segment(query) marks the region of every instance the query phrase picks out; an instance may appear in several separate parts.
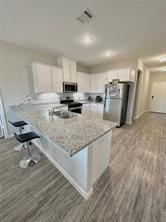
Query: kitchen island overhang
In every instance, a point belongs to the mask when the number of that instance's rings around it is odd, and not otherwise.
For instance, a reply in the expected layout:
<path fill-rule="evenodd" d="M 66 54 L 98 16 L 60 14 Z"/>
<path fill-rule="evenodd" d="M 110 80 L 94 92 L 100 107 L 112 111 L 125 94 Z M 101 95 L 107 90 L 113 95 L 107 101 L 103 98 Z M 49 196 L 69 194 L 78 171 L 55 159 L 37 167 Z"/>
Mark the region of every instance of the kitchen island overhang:
<path fill-rule="evenodd" d="M 93 192 L 93 186 L 96 181 L 102 174 L 106 170 L 109 165 L 110 152 L 111 148 L 112 128 L 116 126 L 116 123 L 112 123 L 104 120 L 97 120 L 81 116 L 79 114 L 70 121 L 66 120 L 53 119 L 49 119 L 47 112 L 44 108 L 39 111 L 37 107 L 33 108 L 34 107 L 22 107 L 16 108 L 11 107 L 11 115 L 15 116 L 20 119 L 22 119 L 28 123 L 31 127 L 34 130 L 40 135 L 40 139 L 35 140 L 34 143 L 49 160 L 66 178 L 80 193 L 85 199 L 89 198 Z M 64 125 L 64 133 L 66 133 L 66 127 L 70 127 L 71 137 L 72 141 L 72 134 L 74 132 L 74 138 L 78 137 L 79 138 L 75 143 L 69 144 L 69 148 L 65 147 L 66 143 L 61 140 L 63 144 L 60 144 L 53 139 L 49 134 L 50 130 L 48 130 L 47 135 L 44 128 L 48 128 L 52 121 L 52 129 L 56 127 L 55 124 L 56 122 L 58 126 L 62 127 Z M 84 136 L 82 129 L 85 125 L 85 132 L 88 125 L 92 128 L 89 130 L 91 137 L 91 142 L 90 137 L 85 139 L 86 131 Z M 74 124 L 75 121 L 82 125 L 76 131 L 77 123 Z M 55 132 L 54 138 L 59 136 L 58 131 Z M 74 131 L 72 133 L 72 121 L 73 121 Z M 41 125 L 36 122 L 40 120 L 42 121 Z M 97 130 L 100 127 L 103 126 L 103 129 Z M 84 123 L 88 120 L 88 124 Z M 92 132 L 94 126 L 94 134 Z M 69 136 L 67 140 L 69 143 Z M 80 141 L 82 136 L 82 142 Z M 65 136 L 62 137 L 65 139 Z M 59 129 L 63 130 L 62 128 Z"/>

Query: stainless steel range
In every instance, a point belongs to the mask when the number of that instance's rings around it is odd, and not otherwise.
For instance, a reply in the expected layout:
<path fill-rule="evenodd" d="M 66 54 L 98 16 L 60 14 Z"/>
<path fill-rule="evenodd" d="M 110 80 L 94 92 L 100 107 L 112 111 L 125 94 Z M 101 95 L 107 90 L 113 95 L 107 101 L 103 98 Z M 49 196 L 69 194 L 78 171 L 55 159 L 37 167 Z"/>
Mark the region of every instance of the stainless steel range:
<path fill-rule="evenodd" d="M 72 99 L 68 97 L 64 98 L 60 98 L 60 102 L 61 104 L 65 104 L 68 105 L 68 111 L 77 113 L 81 114 L 82 112 L 82 106 L 83 104 L 79 102 L 75 102 L 74 99 Z"/>

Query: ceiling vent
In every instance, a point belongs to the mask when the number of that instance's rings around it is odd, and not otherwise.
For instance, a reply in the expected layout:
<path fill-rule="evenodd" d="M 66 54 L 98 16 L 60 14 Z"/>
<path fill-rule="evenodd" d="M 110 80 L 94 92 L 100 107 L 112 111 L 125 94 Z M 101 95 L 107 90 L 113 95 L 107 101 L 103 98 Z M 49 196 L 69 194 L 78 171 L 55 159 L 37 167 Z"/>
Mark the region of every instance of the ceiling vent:
<path fill-rule="evenodd" d="M 95 15 L 87 8 L 85 9 L 84 9 L 82 13 L 77 17 L 76 18 L 77 20 L 83 24 L 87 23 L 94 19 Z"/>

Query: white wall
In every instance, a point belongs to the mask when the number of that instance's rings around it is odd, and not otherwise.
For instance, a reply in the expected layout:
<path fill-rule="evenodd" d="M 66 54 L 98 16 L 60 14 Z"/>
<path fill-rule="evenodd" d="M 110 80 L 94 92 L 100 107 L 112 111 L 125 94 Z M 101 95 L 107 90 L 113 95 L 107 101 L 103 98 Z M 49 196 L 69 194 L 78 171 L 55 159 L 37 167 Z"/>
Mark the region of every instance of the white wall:
<path fill-rule="evenodd" d="M 90 70 L 91 72 L 90 67 L 83 65 L 79 63 L 77 63 L 77 70 L 81 72 L 89 73 L 90 75 Z"/>
<path fill-rule="evenodd" d="M 112 63 L 114 62 L 102 65 L 97 65 L 90 68 L 90 70 L 91 74 L 103 72 L 109 71 L 111 69 L 117 69 L 129 67 L 137 68 L 138 63 L 138 59 L 132 59 L 128 60 L 125 60 L 120 62 Z"/>
<path fill-rule="evenodd" d="M 138 88 L 137 97 L 135 113 L 135 118 L 138 118 L 141 114 L 149 109 L 148 100 L 149 88 L 150 74 L 149 70 L 148 70 L 140 59 L 138 61 L 138 69 L 141 71 L 140 76 L 140 80 Z"/>
<path fill-rule="evenodd" d="M 30 90 L 29 85 L 29 81 L 28 76 L 29 74 L 27 70 L 28 66 L 29 63 L 35 60 L 46 63 L 53 64 L 56 62 L 56 59 L 50 56 L 31 51 L 18 46 L 0 41 L 0 62 L 1 60 L 0 69 L 0 88 L 1 88 L 4 99 L 7 106 L 11 104 L 19 104 L 19 103 L 24 101 L 25 97 L 29 92 Z"/>
<path fill-rule="evenodd" d="M 166 72 L 154 72 L 156 73 L 151 72 L 150 75 L 149 87 L 148 94 L 148 102 L 147 100 L 148 105 L 150 105 L 151 99 L 151 94 L 152 86 L 154 82 L 164 82 L 162 81 L 166 82 Z"/>

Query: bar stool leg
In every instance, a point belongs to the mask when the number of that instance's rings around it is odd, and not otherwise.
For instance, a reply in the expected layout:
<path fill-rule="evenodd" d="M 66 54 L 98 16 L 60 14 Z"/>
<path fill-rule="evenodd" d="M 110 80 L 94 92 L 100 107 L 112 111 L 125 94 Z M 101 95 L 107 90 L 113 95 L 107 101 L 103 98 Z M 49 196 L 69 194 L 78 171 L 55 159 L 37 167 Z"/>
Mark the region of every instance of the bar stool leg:
<path fill-rule="evenodd" d="M 24 144 L 25 143 L 21 144 L 20 144 L 15 147 L 14 148 L 15 151 L 20 151 L 26 148 Z M 19 127 L 19 132 L 21 135 L 22 131 L 22 127 Z"/>
<path fill-rule="evenodd" d="M 25 148 L 24 144 L 19 144 L 18 146 L 14 147 L 15 152 L 16 151 L 20 151 L 24 149 Z"/>
<path fill-rule="evenodd" d="M 39 162 L 41 158 L 39 154 L 35 153 L 31 153 L 29 145 L 29 142 L 27 142 L 27 147 L 26 151 L 27 149 L 27 154 L 28 154 L 25 158 L 20 161 L 20 167 L 23 168 L 28 168 L 28 167 L 38 163 Z"/>

